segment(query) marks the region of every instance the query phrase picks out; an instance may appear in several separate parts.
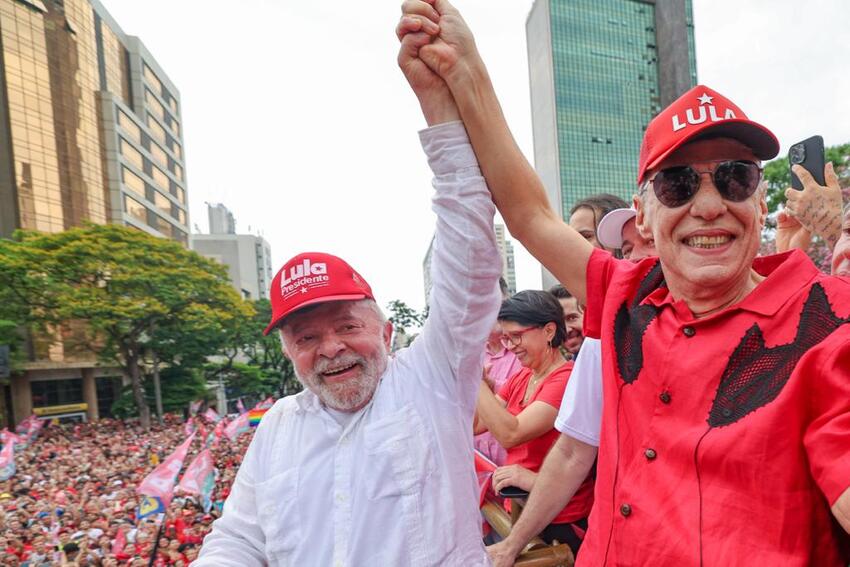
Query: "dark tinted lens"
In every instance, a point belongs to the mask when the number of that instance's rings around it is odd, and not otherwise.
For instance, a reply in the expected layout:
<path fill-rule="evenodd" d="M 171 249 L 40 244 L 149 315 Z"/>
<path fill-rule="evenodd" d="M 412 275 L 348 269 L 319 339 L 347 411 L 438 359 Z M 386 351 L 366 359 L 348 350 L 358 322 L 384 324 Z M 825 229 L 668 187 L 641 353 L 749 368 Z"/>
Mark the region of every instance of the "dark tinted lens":
<path fill-rule="evenodd" d="M 653 181 L 654 192 L 661 203 L 668 207 L 677 207 L 689 202 L 699 187 L 699 174 L 689 166 L 668 168 L 661 171 L 656 175 Z"/>
<path fill-rule="evenodd" d="M 746 161 L 732 161 L 719 164 L 714 173 L 714 183 L 718 190 L 725 199 L 735 202 L 744 201 L 754 193 L 759 183 L 759 168 L 755 163 Z"/>

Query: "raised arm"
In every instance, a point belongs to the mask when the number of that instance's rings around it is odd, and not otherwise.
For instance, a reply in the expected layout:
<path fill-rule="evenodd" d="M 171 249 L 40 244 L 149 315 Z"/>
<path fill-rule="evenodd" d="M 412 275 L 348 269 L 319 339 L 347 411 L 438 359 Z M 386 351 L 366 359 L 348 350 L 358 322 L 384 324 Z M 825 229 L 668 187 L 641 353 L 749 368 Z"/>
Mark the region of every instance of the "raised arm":
<path fill-rule="evenodd" d="M 568 226 L 551 207 L 539 177 L 519 149 L 508 127 L 485 66 L 478 53 L 472 34 L 457 10 L 446 0 L 406 0 L 401 8 L 407 16 L 427 19 L 439 26 L 437 31 L 430 27 L 422 29 L 434 38 L 418 50 L 419 58 L 448 84 L 466 128 L 494 201 L 512 234 L 574 295 L 584 302 L 586 265 L 593 248 L 584 238 Z"/>

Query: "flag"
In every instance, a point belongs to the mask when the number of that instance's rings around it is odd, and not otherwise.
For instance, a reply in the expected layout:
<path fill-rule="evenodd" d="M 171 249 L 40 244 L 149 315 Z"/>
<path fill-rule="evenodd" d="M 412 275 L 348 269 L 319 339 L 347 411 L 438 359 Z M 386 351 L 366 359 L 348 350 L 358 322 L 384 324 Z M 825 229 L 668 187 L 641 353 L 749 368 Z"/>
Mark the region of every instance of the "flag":
<path fill-rule="evenodd" d="M 24 441 L 24 437 L 11 432 L 7 428 L 3 428 L 5 429 L 0 430 L 0 443 L 4 443 L 3 444 L 11 442 L 18 444 L 22 444 Z"/>
<path fill-rule="evenodd" d="M 37 419 L 37 418 L 34 414 L 29 417 L 21 421 L 15 428 L 15 432 L 21 434 L 26 434 L 29 428 L 31 421 Z"/>
<path fill-rule="evenodd" d="M 224 433 L 227 423 L 225 419 L 221 419 L 216 425 L 211 435 L 212 436 L 211 443 L 212 448 L 218 447 L 221 438 Z"/>
<path fill-rule="evenodd" d="M 208 475 L 212 473 L 214 467 L 212 455 L 210 449 L 206 448 L 201 450 L 188 466 L 177 488 L 182 490 L 187 493 L 199 495 L 201 494 L 204 481 Z"/>
<path fill-rule="evenodd" d="M 234 419 L 224 430 L 224 433 L 230 441 L 234 441 L 243 433 L 250 431 L 250 427 L 248 414 L 242 414 Z"/>
<path fill-rule="evenodd" d="M 119 527 L 114 539 L 111 550 L 112 555 L 119 555 L 123 553 L 124 548 L 126 545 L 126 536 L 122 527 Z"/>
<path fill-rule="evenodd" d="M 255 409 L 269 409 L 273 406 L 275 402 L 273 398 L 269 397 L 264 400 L 258 403 L 254 408 Z"/>
<path fill-rule="evenodd" d="M 197 400 L 199 401 L 194 401 L 190 402 L 189 407 L 189 412 L 190 416 L 193 416 L 197 414 L 202 404 L 202 400 Z"/>
<path fill-rule="evenodd" d="M 212 495 L 216 479 L 218 475 L 216 469 L 213 467 L 211 471 L 204 479 L 201 489 L 201 501 L 204 512 L 208 514 L 212 506 Z"/>
<path fill-rule="evenodd" d="M 257 427 L 259 424 L 263 416 L 269 409 L 259 409 L 255 408 L 248 412 L 248 418 L 250 427 Z"/>
<path fill-rule="evenodd" d="M 14 451 L 15 441 L 11 440 L 4 444 L 2 450 L 0 453 L 0 481 L 6 481 L 14 475 L 16 471 L 16 467 Z"/>
<path fill-rule="evenodd" d="M 136 489 L 137 493 L 159 499 L 159 504 L 164 507 L 169 504 L 173 495 L 174 484 L 181 469 L 189 448 L 195 436 L 194 432 L 168 457 L 147 476 Z M 151 511 L 147 515 L 155 513 Z"/>
<path fill-rule="evenodd" d="M 236 405 L 237 411 L 240 415 L 241 414 L 245 413 L 246 409 L 243 402 L 241 398 L 238 398 Z"/>
<path fill-rule="evenodd" d="M 191 435 L 194 431 L 195 430 L 195 426 L 192 417 L 185 422 L 184 427 L 184 434 L 187 436 Z"/>
<path fill-rule="evenodd" d="M 137 511 L 137 520 L 141 520 L 148 517 L 156 514 L 165 513 L 166 506 L 164 505 L 162 500 L 158 497 L 143 495 L 140 501 Z"/>
<path fill-rule="evenodd" d="M 479 484 L 479 507 L 484 506 L 486 494 L 493 488 L 491 483 L 493 473 L 498 466 L 477 450 L 474 450 L 474 457 L 475 469 Z"/>
<path fill-rule="evenodd" d="M 210 423 L 214 423 L 218 422 L 221 418 L 213 408 L 209 408 L 204 412 L 203 417 Z"/>

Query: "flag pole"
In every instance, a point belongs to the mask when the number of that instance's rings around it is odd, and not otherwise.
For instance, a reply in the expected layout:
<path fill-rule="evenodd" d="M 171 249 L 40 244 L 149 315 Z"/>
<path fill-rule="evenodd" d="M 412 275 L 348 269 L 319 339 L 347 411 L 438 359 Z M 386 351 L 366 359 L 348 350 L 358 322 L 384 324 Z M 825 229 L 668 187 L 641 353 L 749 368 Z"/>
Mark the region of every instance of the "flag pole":
<path fill-rule="evenodd" d="M 154 545 L 148 565 L 148 567 L 154 567 L 155 561 L 158 554 L 159 543 L 162 536 L 167 516 L 168 507 L 166 506 L 163 512 L 163 516 L 159 527 Z"/>

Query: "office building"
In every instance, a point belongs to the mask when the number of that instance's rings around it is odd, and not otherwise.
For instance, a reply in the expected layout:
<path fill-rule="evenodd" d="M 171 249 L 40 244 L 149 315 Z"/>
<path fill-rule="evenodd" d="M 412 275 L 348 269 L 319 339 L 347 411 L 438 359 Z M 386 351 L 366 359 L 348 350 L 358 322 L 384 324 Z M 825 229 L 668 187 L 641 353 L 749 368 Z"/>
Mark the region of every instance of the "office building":
<path fill-rule="evenodd" d="M 16 228 L 58 232 L 86 222 L 123 224 L 188 245 L 188 214 L 179 91 L 138 38 L 126 35 L 98 0 L 0 0 L 0 227 L 0 237 L 8 237 Z M 8 421 L 18 421 L 29 415 L 80 414 L 92 418 L 106 415 L 121 384 L 114 369 L 99 368 L 92 359 L 64 352 L 63 345 L 34 340 L 34 356 L 21 373 L 13 375 L 0 402 Z"/>
<path fill-rule="evenodd" d="M 645 127 L 659 111 L 697 83 L 691 0 L 536 0 L 528 17 L 527 30 L 535 167 L 542 179 L 553 206 L 566 220 L 574 203 L 584 197 L 601 192 L 613 193 L 629 201 L 635 189 L 639 149 Z M 544 286 L 555 282 L 544 275 Z"/>
<path fill-rule="evenodd" d="M 233 232 L 219 232 L 211 234 L 193 234 L 191 238 L 191 246 L 193 250 L 204 256 L 227 266 L 232 285 L 240 294 L 243 299 L 254 300 L 262 298 L 268 299 L 272 275 L 270 246 L 262 236 L 246 234 L 235 234 L 235 220 L 230 211 L 223 204 L 214 205 L 208 204 L 211 230 L 214 225 L 217 230 L 233 230 Z"/>
<path fill-rule="evenodd" d="M 506 238 L 507 232 L 505 226 L 501 224 L 494 224 L 497 244 L 499 249 L 502 262 L 502 276 L 508 284 L 509 296 L 517 293 L 516 282 L 514 252 L 512 242 Z M 432 238 L 422 264 L 425 299 L 426 305 L 428 305 L 430 293 L 432 287 L 431 270 L 431 264 L 434 242 L 433 236 Z"/>

